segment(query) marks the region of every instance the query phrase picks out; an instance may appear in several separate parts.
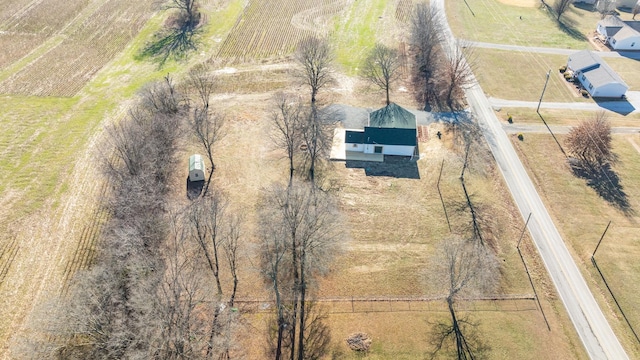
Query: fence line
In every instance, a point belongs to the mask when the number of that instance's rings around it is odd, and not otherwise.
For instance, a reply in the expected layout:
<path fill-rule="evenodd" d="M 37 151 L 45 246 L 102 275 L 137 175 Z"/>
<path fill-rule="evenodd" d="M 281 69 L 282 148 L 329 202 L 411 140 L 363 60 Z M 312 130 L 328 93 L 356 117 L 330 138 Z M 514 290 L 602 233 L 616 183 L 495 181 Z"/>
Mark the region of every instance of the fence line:
<path fill-rule="evenodd" d="M 325 312 L 333 314 L 348 313 L 395 312 L 447 312 L 448 310 L 444 297 L 423 297 L 419 296 L 399 297 L 390 296 L 364 297 L 357 297 L 330 297 L 314 299 L 314 303 L 323 304 Z M 456 305 L 461 311 L 481 312 L 486 311 L 492 312 L 499 311 L 509 312 L 524 311 L 538 311 L 534 294 L 515 294 L 511 295 L 500 295 L 469 299 L 459 299 Z M 274 309 L 272 300 L 244 298 L 234 301 L 243 311 L 252 312 L 272 312 Z"/>

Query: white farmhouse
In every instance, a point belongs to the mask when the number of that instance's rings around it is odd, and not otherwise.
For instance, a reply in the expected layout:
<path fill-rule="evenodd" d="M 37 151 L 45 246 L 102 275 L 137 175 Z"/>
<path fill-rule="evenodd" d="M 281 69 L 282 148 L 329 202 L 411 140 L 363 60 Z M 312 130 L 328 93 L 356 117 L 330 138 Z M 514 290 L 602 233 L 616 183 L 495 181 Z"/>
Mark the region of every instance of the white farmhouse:
<path fill-rule="evenodd" d="M 640 22 L 636 21 L 623 21 L 616 15 L 607 15 L 604 19 L 600 20 L 597 25 L 597 31 L 614 50 L 640 50 Z"/>
<path fill-rule="evenodd" d="M 408 156 L 414 156 L 417 144 L 416 118 L 414 114 L 394 103 L 392 103 L 384 107 L 369 114 L 369 126 L 365 126 L 364 130 L 347 130 L 345 134 L 345 151 L 362 152 L 366 154 L 374 154 Z"/>
<path fill-rule="evenodd" d="M 609 98 L 622 98 L 628 89 L 627 84 L 595 53 L 588 50 L 584 50 L 571 55 L 568 60 L 567 69 L 573 72 L 574 77 L 582 84 L 592 97 Z"/>

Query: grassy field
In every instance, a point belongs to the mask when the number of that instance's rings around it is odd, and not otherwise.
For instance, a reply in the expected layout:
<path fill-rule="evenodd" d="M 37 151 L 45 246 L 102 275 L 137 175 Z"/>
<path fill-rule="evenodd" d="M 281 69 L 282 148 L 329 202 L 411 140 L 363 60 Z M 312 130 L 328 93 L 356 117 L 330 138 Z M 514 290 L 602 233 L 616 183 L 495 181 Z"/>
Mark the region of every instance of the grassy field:
<path fill-rule="evenodd" d="M 591 288 L 618 336 L 631 356 L 640 354 L 640 347 L 628 328 L 590 259 L 592 253 L 608 222 L 612 223 L 597 253 L 596 258 L 602 272 L 631 323 L 637 331 L 640 327 L 640 302 L 637 296 L 640 277 L 638 237 L 640 231 L 638 211 L 640 205 L 640 135 L 615 135 L 613 145 L 618 159 L 613 168 L 621 183 L 621 191 L 625 193 L 632 211 L 625 214 L 605 201 L 581 179 L 574 177 L 550 136 L 529 134 L 523 142 L 514 142 L 523 160 L 527 165 L 537 187 L 551 213 L 558 228 L 582 270 Z"/>
<path fill-rule="evenodd" d="M 544 101 L 555 102 L 580 102 L 591 101 L 580 96 L 577 91 L 566 82 L 557 69 L 567 63 L 567 57 L 562 55 L 550 55 L 477 48 L 473 50 L 476 57 L 477 78 L 485 93 L 489 96 L 497 98 L 530 101 L 538 101 L 544 85 L 547 71 L 552 70 L 544 97 Z"/>
<path fill-rule="evenodd" d="M 368 357 L 375 359 L 411 359 L 426 357 L 430 349 L 428 343 L 431 324 L 447 316 L 444 302 L 414 303 L 362 302 L 351 305 L 348 300 L 352 297 L 434 297 L 442 294 L 428 279 L 426 270 L 433 265 L 432 251 L 449 231 L 436 188 L 437 175 L 443 158 L 445 163 L 441 186 L 446 202 L 462 197 L 462 191 L 458 177 L 462 163 L 460 157 L 452 152 L 451 137 L 446 132 L 442 141 L 433 139 L 419 145 L 424 157 L 417 164 L 419 179 L 399 178 L 387 176 L 366 176 L 364 168 L 346 168 L 344 162 L 329 163 L 323 170 L 339 190 L 337 194 L 349 235 L 345 240 L 343 253 L 334 261 L 329 277 L 321 281 L 319 298 L 344 299 L 327 305 L 335 350 L 347 359 L 357 358 L 346 346 L 343 339 L 355 331 L 367 331 L 374 339 L 374 346 Z M 489 358 L 505 359 L 514 358 L 532 359 L 585 358 L 583 350 L 544 270 L 530 241 L 525 237 L 523 251 L 553 330 L 549 332 L 535 303 L 531 301 L 470 302 L 461 304 L 471 318 L 480 323 L 482 338 L 491 348 Z M 239 208 L 253 208 L 263 188 L 272 181 L 285 181 L 287 175 L 285 159 L 264 134 L 268 132 L 269 97 L 258 93 L 226 95 L 224 103 L 232 122 L 223 144 L 217 153 L 218 172 L 215 186 L 225 191 Z M 487 177 L 475 172 L 468 172 L 468 185 L 476 200 L 491 207 L 502 231 L 494 241 L 502 266 L 502 278 L 499 294 L 524 295 L 532 293 L 521 261 L 515 248 L 523 223 L 513 206 L 499 174 L 492 170 Z M 256 271 L 249 266 L 243 269 L 243 283 L 239 297 L 261 298 L 267 295 Z M 263 339 L 265 313 L 248 316 L 254 338 Z M 366 106 L 368 100 L 353 93 L 349 96 L 340 96 L 338 102 Z M 252 358 L 263 357 L 262 348 L 258 346 L 248 355 Z M 254 213 L 247 212 L 248 228 L 254 229 Z M 453 218 L 459 224 L 468 222 L 467 213 Z M 554 352 L 549 352 L 542 344 L 553 344 Z M 444 130 L 436 125 L 430 131 Z"/>
<path fill-rule="evenodd" d="M 508 0 L 502 2 L 495 0 L 446 1 L 448 20 L 456 37 L 475 41 L 530 46 L 555 47 L 577 49 L 591 48 L 587 41 L 587 34 L 594 30 L 600 15 L 596 12 L 585 10 L 572 6 L 567 11 L 562 18 L 563 25 L 559 25 L 554 16 L 544 8 L 539 6 L 540 2 L 534 1 L 525 3 Z M 516 3 L 526 6 L 512 5 Z"/>
<path fill-rule="evenodd" d="M 593 118 L 596 113 L 595 111 L 584 111 L 553 109 L 547 109 L 541 108 L 540 113 L 549 125 L 554 125 L 573 126 L 579 124 L 579 122 Z M 514 124 L 527 124 L 544 125 L 538 114 L 532 108 L 503 108 L 496 114 L 502 121 L 507 122 L 508 114 L 513 117 Z M 624 115 L 608 112 L 608 119 L 612 127 L 637 127 L 640 119 L 640 114 L 634 113 L 635 114 Z"/>

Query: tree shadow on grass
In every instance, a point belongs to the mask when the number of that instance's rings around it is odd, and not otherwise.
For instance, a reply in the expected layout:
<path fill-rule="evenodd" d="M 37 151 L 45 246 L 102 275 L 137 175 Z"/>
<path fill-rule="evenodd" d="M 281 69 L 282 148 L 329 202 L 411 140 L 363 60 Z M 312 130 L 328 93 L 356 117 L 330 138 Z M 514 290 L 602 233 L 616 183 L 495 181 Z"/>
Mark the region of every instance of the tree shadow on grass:
<path fill-rule="evenodd" d="M 545 10 L 550 19 L 555 22 L 557 28 L 572 38 L 576 40 L 583 41 L 588 41 L 587 37 L 578 29 L 577 22 L 571 19 L 566 16 L 561 16 L 559 20 L 557 18 L 557 14 L 551 8 L 552 7 L 546 4 L 540 6 Z M 565 14 L 572 12 L 576 10 L 570 7 L 566 10 Z"/>
<path fill-rule="evenodd" d="M 618 176 L 611 168 L 610 163 L 599 167 L 586 166 L 578 160 L 569 158 L 569 164 L 575 176 L 586 180 L 587 185 L 596 191 L 598 195 L 615 207 L 624 212 L 626 216 L 631 216 L 635 213 L 630 204 L 627 194 L 626 194 Z"/>

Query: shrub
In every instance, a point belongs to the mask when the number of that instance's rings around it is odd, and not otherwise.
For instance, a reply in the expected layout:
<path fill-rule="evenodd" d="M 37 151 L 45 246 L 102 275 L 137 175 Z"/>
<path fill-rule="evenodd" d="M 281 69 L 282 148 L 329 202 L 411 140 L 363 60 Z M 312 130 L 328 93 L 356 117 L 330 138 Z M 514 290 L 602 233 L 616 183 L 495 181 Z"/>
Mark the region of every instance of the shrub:
<path fill-rule="evenodd" d="M 508 114 L 508 118 L 507 119 L 508 123 L 512 124 L 513 122 L 513 118 L 512 116 Z"/>
<path fill-rule="evenodd" d="M 589 94 L 587 90 L 585 89 L 581 89 L 580 92 L 583 97 L 587 97 L 588 99 L 589 95 Z"/>
<path fill-rule="evenodd" d="M 572 75 L 569 73 L 565 72 L 564 74 L 564 78 L 568 81 L 572 78 Z"/>
<path fill-rule="evenodd" d="M 521 133 L 518 133 L 517 138 L 521 141 L 523 141 L 524 137 L 525 136 Z"/>
<path fill-rule="evenodd" d="M 372 340 L 366 333 L 358 332 L 350 335 L 346 340 L 348 345 L 351 350 L 358 352 L 368 352 L 372 342 Z"/>
<path fill-rule="evenodd" d="M 561 73 L 565 73 L 565 72 L 567 68 L 567 67 L 565 64 L 563 67 L 562 65 L 559 69 L 560 74 Z"/>

